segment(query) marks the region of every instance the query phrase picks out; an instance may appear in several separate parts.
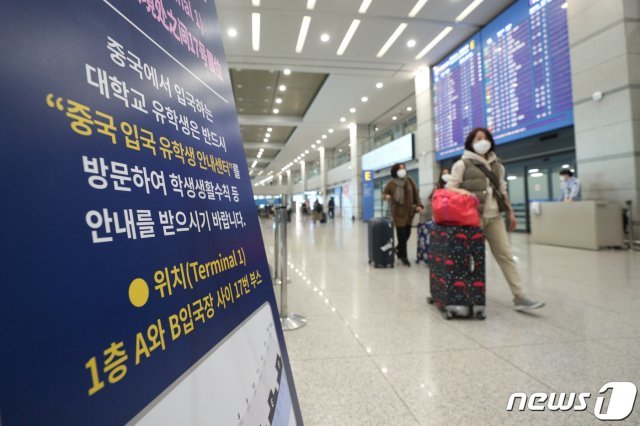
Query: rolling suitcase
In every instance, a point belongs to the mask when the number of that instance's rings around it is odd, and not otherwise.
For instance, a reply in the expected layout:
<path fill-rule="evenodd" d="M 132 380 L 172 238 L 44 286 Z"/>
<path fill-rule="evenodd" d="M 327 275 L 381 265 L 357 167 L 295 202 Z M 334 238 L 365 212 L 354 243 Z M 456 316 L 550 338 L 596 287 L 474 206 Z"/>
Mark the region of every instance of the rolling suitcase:
<path fill-rule="evenodd" d="M 368 223 L 368 235 L 369 257 L 369 263 L 377 268 L 386 267 L 394 267 L 395 260 L 394 245 L 394 234 L 393 225 L 391 219 L 385 218 L 371 219 Z"/>
<path fill-rule="evenodd" d="M 430 288 L 431 296 L 427 298 L 428 302 L 436 305 L 443 311 L 443 315 L 447 320 L 455 316 L 474 317 L 478 319 L 485 319 L 485 253 L 484 234 L 482 228 L 477 227 L 445 226 L 434 224 L 430 232 L 430 251 L 429 255 L 430 273 Z"/>
<path fill-rule="evenodd" d="M 429 250 L 430 230 L 432 226 L 432 222 L 420 222 L 417 226 L 418 239 L 417 246 L 417 258 L 416 263 L 422 262 L 428 265 L 429 261 L 428 258 Z"/>
<path fill-rule="evenodd" d="M 327 214 L 324 212 L 321 213 L 321 218 L 320 223 L 327 223 Z"/>

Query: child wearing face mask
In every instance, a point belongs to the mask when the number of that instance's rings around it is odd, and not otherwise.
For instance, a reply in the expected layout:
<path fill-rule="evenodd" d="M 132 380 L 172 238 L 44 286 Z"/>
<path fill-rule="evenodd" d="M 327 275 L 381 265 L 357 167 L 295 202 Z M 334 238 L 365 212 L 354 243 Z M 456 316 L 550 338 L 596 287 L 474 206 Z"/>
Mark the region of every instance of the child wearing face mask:
<path fill-rule="evenodd" d="M 521 278 L 512 254 L 507 233 L 502 218 L 503 212 L 508 215 L 510 230 L 514 230 L 517 225 L 515 216 L 508 197 L 504 167 L 494 151 L 495 145 L 493 138 L 489 130 L 482 128 L 476 128 L 470 132 L 465 142 L 465 150 L 461 159 L 454 164 L 446 188 L 467 195 L 475 195 L 480 201 L 479 209 L 486 240 L 508 283 L 514 297 L 515 309 L 523 311 L 544 307 L 544 302 L 537 301 L 525 296 Z"/>
<path fill-rule="evenodd" d="M 388 183 L 383 190 L 385 200 L 390 201 L 393 221 L 396 228 L 396 232 L 398 243 L 396 250 L 398 257 L 405 266 L 410 266 L 407 253 L 407 242 L 410 236 L 411 232 L 412 221 L 415 213 L 419 213 L 423 210 L 423 206 L 420 200 L 418 189 L 414 181 L 408 176 L 405 164 L 394 164 L 391 170 L 391 175 L 393 179 Z"/>

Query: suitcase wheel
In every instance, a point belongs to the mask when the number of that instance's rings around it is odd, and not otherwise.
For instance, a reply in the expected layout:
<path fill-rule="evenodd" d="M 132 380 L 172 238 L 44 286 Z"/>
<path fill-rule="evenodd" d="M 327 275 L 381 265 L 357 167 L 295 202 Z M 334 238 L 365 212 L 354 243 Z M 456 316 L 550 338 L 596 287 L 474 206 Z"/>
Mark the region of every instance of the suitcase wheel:
<path fill-rule="evenodd" d="M 443 317 L 447 320 L 449 320 L 453 318 L 453 314 L 449 311 L 444 311 L 443 313 Z"/>
<path fill-rule="evenodd" d="M 485 320 L 486 318 L 486 316 L 484 312 L 478 312 L 475 314 L 475 318 L 479 320 Z"/>
<path fill-rule="evenodd" d="M 429 295 L 426 299 L 427 303 L 430 304 L 434 304 L 434 299 L 430 296 Z"/>

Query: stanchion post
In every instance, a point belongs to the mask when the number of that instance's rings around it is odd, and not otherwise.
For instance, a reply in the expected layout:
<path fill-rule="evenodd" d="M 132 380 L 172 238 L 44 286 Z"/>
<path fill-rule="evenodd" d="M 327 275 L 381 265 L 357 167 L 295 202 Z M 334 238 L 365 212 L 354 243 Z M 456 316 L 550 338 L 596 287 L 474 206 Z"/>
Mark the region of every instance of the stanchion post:
<path fill-rule="evenodd" d="M 300 315 L 293 313 L 289 313 L 288 308 L 288 297 L 287 258 L 287 212 L 285 206 L 279 206 L 276 210 L 276 221 L 279 222 L 278 229 L 279 266 L 279 279 L 281 283 L 280 314 L 281 323 L 283 330 L 294 330 L 303 326 L 306 324 L 306 318 Z"/>
<path fill-rule="evenodd" d="M 280 272 L 279 255 L 279 232 L 280 224 L 278 220 L 277 213 L 276 209 L 276 215 L 274 218 L 274 259 L 273 280 L 274 284 L 278 284 L 279 277 Z"/>
<path fill-rule="evenodd" d="M 629 245 L 630 250 L 635 250 L 634 226 L 633 219 L 632 200 L 628 200 L 626 201 L 628 220 Z"/>

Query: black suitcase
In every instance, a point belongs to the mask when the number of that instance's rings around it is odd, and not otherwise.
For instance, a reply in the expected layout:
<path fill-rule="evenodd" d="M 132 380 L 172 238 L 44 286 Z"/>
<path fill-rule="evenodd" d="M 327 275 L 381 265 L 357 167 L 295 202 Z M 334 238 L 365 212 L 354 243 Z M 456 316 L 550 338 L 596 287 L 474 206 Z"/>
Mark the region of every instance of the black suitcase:
<path fill-rule="evenodd" d="M 485 319 L 485 240 L 482 228 L 476 227 L 442 226 L 434 224 L 430 232 L 430 251 L 429 255 L 430 275 L 430 288 L 431 296 L 427 298 L 428 302 L 436 305 L 442 310 L 445 318 L 449 319 L 455 316 L 474 317 L 478 319 Z"/>
<path fill-rule="evenodd" d="M 323 213 L 322 211 L 321 218 L 320 222 L 323 223 L 327 223 L 327 215 L 324 211 Z"/>
<path fill-rule="evenodd" d="M 386 267 L 394 267 L 395 260 L 394 237 L 393 222 L 388 218 L 371 219 L 368 223 L 368 235 L 369 257 L 369 263 L 377 268 Z"/>

